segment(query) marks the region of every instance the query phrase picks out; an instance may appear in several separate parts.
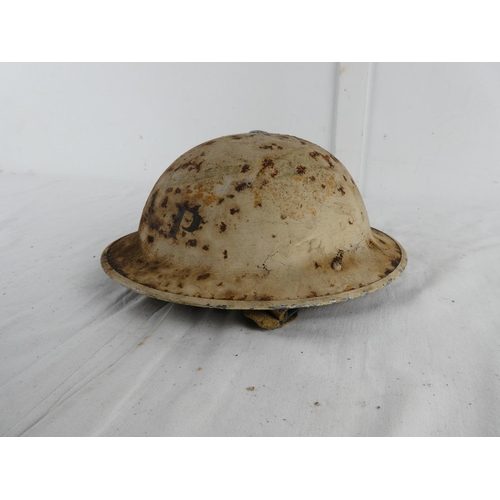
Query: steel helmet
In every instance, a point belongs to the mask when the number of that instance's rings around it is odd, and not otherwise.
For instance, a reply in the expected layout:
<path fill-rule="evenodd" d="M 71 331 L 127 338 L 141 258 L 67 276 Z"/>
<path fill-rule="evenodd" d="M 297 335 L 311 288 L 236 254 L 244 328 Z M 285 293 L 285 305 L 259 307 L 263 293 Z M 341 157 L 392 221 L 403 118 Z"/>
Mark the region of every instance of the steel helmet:
<path fill-rule="evenodd" d="M 101 260 L 105 272 L 117 282 L 139 293 L 159 299 L 193 306 L 248 310 L 271 310 L 280 323 L 287 319 L 286 311 L 298 308 L 324 305 L 358 297 L 377 290 L 397 278 L 405 268 L 407 260 L 403 246 L 386 234 L 371 227 L 363 200 L 351 176 L 341 162 L 326 150 L 308 141 L 293 136 L 256 132 L 220 137 L 196 146 L 181 156 L 161 175 L 147 199 L 137 231 L 118 239 L 104 250 Z"/>

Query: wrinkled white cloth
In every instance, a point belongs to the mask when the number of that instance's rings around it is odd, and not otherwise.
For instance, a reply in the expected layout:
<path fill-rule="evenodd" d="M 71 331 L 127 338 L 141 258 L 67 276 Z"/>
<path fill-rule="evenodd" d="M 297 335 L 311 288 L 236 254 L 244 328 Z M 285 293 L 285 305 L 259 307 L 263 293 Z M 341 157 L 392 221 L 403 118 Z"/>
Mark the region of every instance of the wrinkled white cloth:
<path fill-rule="evenodd" d="M 469 201 L 468 205 L 447 196 L 412 199 L 365 199 L 372 225 L 398 239 L 407 251 L 410 263 L 400 279 L 374 294 L 340 304 L 301 310 L 297 320 L 279 330 L 262 331 L 239 312 L 188 307 L 143 297 L 116 284 L 100 269 L 100 255 L 105 246 L 119 237 L 135 230 L 151 186 L 0 173 L 0 436 L 491 436 L 500 434 L 500 207 L 497 200 Z"/>

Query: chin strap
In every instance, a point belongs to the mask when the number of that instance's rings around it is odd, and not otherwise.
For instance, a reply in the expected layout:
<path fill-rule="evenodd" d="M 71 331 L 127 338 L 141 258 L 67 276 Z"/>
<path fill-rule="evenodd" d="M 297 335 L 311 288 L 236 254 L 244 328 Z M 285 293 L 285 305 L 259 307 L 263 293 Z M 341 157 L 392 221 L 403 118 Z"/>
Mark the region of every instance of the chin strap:
<path fill-rule="evenodd" d="M 297 319 L 298 309 L 283 309 L 279 310 L 243 310 L 244 315 L 253 321 L 262 328 L 270 330 L 282 327 L 284 324 Z"/>

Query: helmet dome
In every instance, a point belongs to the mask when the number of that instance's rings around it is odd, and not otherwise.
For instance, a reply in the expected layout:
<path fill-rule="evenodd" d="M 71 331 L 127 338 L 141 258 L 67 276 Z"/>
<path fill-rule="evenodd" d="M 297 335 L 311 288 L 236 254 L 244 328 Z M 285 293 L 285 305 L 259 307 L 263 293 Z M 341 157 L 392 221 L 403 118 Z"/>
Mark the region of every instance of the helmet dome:
<path fill-rule="evenodd" d="M 178 158 L 160 177 L 149 195 L 141 217 L 138 230 L 114 242 L 104 250 L 101 261 L 103 268 L 111 278 L 135 291 L 158 299 L 197 306 L 237 309 L 278 309 L 323 305 L 357 297 L 376 290 L 398 277 L 406 266 L 406 254 L 401 245 L 385 233 L 371 227 L 361 195 L 347 169 L 328 151 L 306 140 L 287 135 L 254 132 L 217 138 L 196 146 Z"/>

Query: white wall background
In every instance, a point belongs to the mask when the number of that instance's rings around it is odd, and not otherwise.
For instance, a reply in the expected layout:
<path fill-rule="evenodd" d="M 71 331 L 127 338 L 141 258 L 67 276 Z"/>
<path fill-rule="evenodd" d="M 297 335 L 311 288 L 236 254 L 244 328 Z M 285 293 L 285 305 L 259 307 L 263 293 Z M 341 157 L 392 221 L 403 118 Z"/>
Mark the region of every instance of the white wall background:
<path fill-rule="evenodd" d="M 257 129 L 303 136 L 329 149 L 333 148 L 333 139 L 336 65 L 331 63 L 319 64 L 260 63 L 250 64 L 150 64 L 0 64 L 0 169 L 11 172 L 25 171 L 148 180 L 152 183 L 180 155 L 190 148 L 214 137 Z"/>
<path fill-rule="evenodd" d="M 293 134 L 306 138 L 336 153 L 353 175 L 365 196 L 380 196 L 389 199 L 402 195 L 458 196 L 461 200 L 479 204 L 482 198 L 498 195 L 500 176 L 497 167 L 500 161 L 498 142 L 500 135 L 500 64 L 399 64 L 337 63 L 105 64 L 0 64 L 0 170 L 7 172 L 24 172 L 89 176 L 153 183 L 170 163 L 192 146 L 214 137 L 256 129 Z"/>

